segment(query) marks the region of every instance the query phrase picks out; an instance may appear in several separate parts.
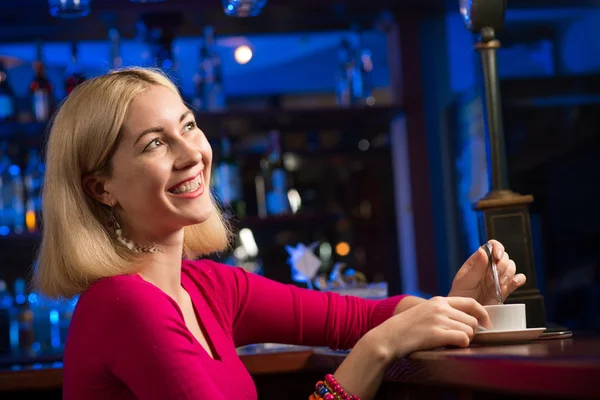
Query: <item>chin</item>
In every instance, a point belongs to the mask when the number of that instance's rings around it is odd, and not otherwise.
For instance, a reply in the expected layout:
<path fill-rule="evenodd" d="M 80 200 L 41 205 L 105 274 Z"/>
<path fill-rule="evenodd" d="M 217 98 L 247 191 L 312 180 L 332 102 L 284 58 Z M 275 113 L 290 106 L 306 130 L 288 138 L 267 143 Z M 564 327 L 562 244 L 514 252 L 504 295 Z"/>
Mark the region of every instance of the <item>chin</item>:
<path fill-rule="evenodd" d="M 185 225 L 193 225 L 202 223 L 209 219 L 213 213 L 217 212 L 217 211 L 211 201 L 209 205 L 204 205 L 195 210 L 188 213 L 184 216 L 185 220 Z"/>

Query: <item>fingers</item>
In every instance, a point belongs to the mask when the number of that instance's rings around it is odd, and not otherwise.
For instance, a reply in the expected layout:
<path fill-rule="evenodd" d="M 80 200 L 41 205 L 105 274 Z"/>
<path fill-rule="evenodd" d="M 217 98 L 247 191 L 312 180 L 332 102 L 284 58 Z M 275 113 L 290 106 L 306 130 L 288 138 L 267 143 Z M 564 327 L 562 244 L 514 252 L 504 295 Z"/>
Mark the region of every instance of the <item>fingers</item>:
<path fill-rule="evenodd" d="M 503 258 L 496 265 L 498 273 L 498 278 L 501 286 L 506 285 L 512 278 L 516 272 L 516 265 L 513 260 L 510 259 L 508 254 L 509 253 L 505 252 Z M 494 283 L 491 270 L 486 275 L 486 285 L 489 287 L 493 287 Z"/>
<path fill-rule="evenodd" d="M 505 251 L 505 257 L 508 261 L 503 260 L 503 264 L 504 271 L 500 273 L 500 264 L 498 265 L 499 275 L 499 281 L 501 286 L 501 290 L 503 299 L 505 299 L 513 292 L 517 289 L 525 284 L 526 280 L 526 276 L 522 273 L 516 274 L 516 265 L 514 261 L 509 258 Z M 487 283 L 490 287 L 493 286 L 493 280 L 490 273 L 488 276 Z"/>
<path fill-rule="evenodd" d="M 501 243 L 496 240 L 491 239 L 493 240 L 489 240 L 489 242 L 492 246 L 492 253 L 494 256 L 495 260 L 502 260 L 503 257 L 505 252 L 505 248 L 504 247 Z"/>
<path fill-rule="evenodd" d="M 507 297 L 511 293 L 526 282 L 526 278 L 524 274 L 516 274 L 516 264 L 510 257 L 507 252 L 505 252 L 502 260 L 497 265 L 499 280 L 503 294 Z M 486 275 L 486 285 L 492 288 L 494 284 L 491 271 Z"/>
<path fill-rule="evenodd" d="M 508 283 L 503 289 L 503 295 L 504 299 L 505 299 L 513 292 L 518 288 L 522 286 L 526 283 L 526 276 L 523 274 L 517 274 L 512 277 Z"/>
<path fill-rule="evenodd" d="M 451 346 L 462 347 L 467 347 L 470 343 L 470 339 L 468 335 L 464 332 L 459 330 L 444 330 L 441 334 L 444 338 L 444 342 Z"/>
<path fill-rule="evenodd" d="M 472 339 L 477 329 L 478 324 L 478 320 L 473 316 L 459 310 L 452 308 L 448 315 L 449 321 L 449 328 L 458 330 L 462 330 L 467 333 L 470 339 Z"/>
<path fill-rule="evenodd" d="M 496 261 L 496 264 L 499 276 L 500 277 L 506 273 L 508 268 L 510 267 L 510 262 L 512 261 L 509 257 L 508 252 L 505 251 L 503 256 L 501 260 Z"/>
<path fill-rule="evenodd" d="M 474 337 L 476 330 L 476 326 L 472 328 L 472 326 L 450 318 L 448 318 L 444 323 L 446 330 L 453 330 L 462 332 L 466 334 L 470 341 Z"/>
<path fill-rule="evenodd" d="M 507 285 L 509 282 L 514 276 L 516 272 L 516 265 L 514 261 L 509 259 L 508 259 L 503 266 L 504 267 L 502 272 L 498 271 L 500 276 L 499 278 L 501 286 L 502 285 Z M 506 252 L 505 255 L 507 254 Z"/>
<path fill-rule="evenodd" d="M 479 303 L 475 300 L 471 298 L 459 297 L 448 297 L 447 300 L 449 305 L 454 308 L 475 318 L 479 323 L 481 325 L 486 328 L 491 328 L 491 321 L 488 314 L 487 310 Z"/>
<path fill-rule="evenodd" d="M 463 271 L 466 273 L 475 267 L 483 265 L 487 266 L 488 262 L 488 257 L 486 252 L 482 246 L 476 252 L 471 255 L 464 265 L 467 268 Z M 492 255 L 494 260 L 498 263 L 504 258 L 505 250 L 504 246 L 499 242 L 495 240 L 489 240 L 489 242 L 492 246 Z"/>

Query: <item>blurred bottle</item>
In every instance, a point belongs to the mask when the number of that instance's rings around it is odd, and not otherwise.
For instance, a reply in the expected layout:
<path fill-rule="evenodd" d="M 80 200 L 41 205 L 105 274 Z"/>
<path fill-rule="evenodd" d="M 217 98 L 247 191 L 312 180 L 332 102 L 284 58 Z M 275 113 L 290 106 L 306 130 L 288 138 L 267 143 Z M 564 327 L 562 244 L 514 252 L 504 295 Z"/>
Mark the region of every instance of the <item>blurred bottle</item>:
<path fill-rule="evenodd" d="M 6 199 L 5 198 L 5 191 L 7 191 L 8 168 L 10 167 L 11 163 L 8 153 L 8 142 L 0 142 L 0 235 L 8 235 L 10 232 L 10 224 L 12 212 L 10 208 L 10 199 L 7 192 Z"/>
<path fill-rule="evenodd" d="M 16 119 L 16 100 L 13 92 L 8 80 L 8 76 L 2 59 L 0 59 L 0 122 L 5 121 L 10 121 Z"/>
<path fill-rule="evenodd" d="M 257 214 L 259 218 L 265 218 L 269 215 L 267 213 L 266 198 L 266 189 L 265 180 L 266 174 L 262 167 L 262 160 L 261 162 L 261 168 L 255 177 L 255 187 L 257 207 Z"/>
<path fill-rule="evenodd" d="M 7 284 L 4 280 L 0 280 L 0 308 L 5 308 L 10 309 L 13 305 L 13 300 L 12 296 L 8 290 Z"/>
<path fill-rule="evenodd" d="M 120 35 L 117 29 L 109 29 L 110 51 L 110 69 L 117 69 L 123 66 L 122 59 L 120 53 Z"/>
<path fill-rule="evenodd" d="M 290 210 L 290 206 L 287 195 L 288 183 L 287 171 L 284 166 L 282 156 L 280 141 L 280 133 L 276 130 L 272 130 L 269 134 L 269 145 L 268 152 L 264 158 L 260 160 L 260 165 L 264 181 L 264 185 L 267 215 L 278 215 L 287 214 Z"/>
<path fill-rule="evenodd" d="M 33 356 L 38 352 L 34 345 L 34 341 L 35 337 L 33 324 L 34 320 L 34 315 L 29 305 L 25 279 L 19 278 L 14 281 L 14 295 L 16 310 L 15 319 L 12 324 L 17 326 L 18 338 L 17 351 L 20 355 Z"/>
<path fill-rule="evenodd" d="M 194 91 L 191 103 L 195 109 L 200 111 L 205 110 L 205 104 L 204 97 L 206 81 L 202 68 L 198 68 L 198 71 L 194 74 L 193 78 L 194 84 Z"/>
<path fill-rule="evenodd" d="M 30 97 L 34 119 L 38 122 L 47 122 L 51 115 L 53 106 L 53 89 L 52 85 L 46 76 L 45 67 L 43 60 L 42 45 L 40 41 L 37 46 L 37 60 L 33 62 L 33 67 L 35 76 L 29 87 Z"/>
<path fill-rule="evenodd" d="M 352 103 L 353 70 L 352 48 L 348 39 L 344 38 L 340 43 L 338 50 L 338 66 L 336 92 L 336 98 L 338 106 L 350 106 Z"/>
<path fill-rule="evenodd" d="M 372 73 L 373 65 L 371 51 L 363 47 L 362 35 L 357 25 L 352 27 L 352 33 L 341 40 L 338 50 L 338 81 L 336 95 L 338 106 L 367 105 L 374 105 L 374 99 L 372 96 Z"/>
<path fill-rule="evenodd" d="M 152 29 L 148 37 L 148 41 L 155 60 L 157 67 L 161 69 L 170 79 L 176 86 L 180 86 L 181 82 L 181 79 L 179 75 L 177 63 L 173 53 L 173 42 L 174 38 L 171 34 L 159 29 Z"/>
<path fill-rule="evenodd" d="M 5 235 L 11 232 L 18 233 L 22 233 L 24 229 L 25 216 L 24 212 L 23 191 L 23 183 L 20 166 L 14 165 L 8 154 L 8 144 L 3 142 L 0 146 L 0 235 Z"/>
<path fill-rule="evenodd" d="M 226 213 L 230 209 L 237 216 L 242 218 L 245 214 L 245 203 L 243 199 L 243 195 L 242 184 L 239 165 L 232 155 L 231 140 L 228 138 L 221 138 L 220 159 L 217 170 L 218 178 L 218 193 L 220 200 L 225 208 Z"/>
<path fill-rule="evenodd" d="M 71 320 L 72 308 L 72 302 L 67 300 L 57 300 L 48 298 L 39 293 L 30 293 L 28 296 L 29 304 L 33 317 L 33 322 L 34 340 L 32 346 L 32 352 L 36 354 L 54 354 L 59 353 L 63 350 L 66 337 L 66 331 Z"/>
<path fill-rule="evenodd" d="M 224 262 L 229 265 L 242 268 L 249 272 L 261 275 L 264 274 L 262 259 L 252 232 L 249 228 L 242 228 L 234 237 L 232 245 L 233 250 Z"/>
<path fill-rule="evenodd" d="M 0 356 L 6 356 L 10 354 L 12 350 L 11 341 L 11 331 L 10 327 L 11 321 L 11 316 L 13 309 L 13 299 L 8 290 L 6 282 L 4 280 L 0 280 Z"/>
<path fill-rule="evenodd" d="M 85 77 L 80 71 L 77 59 L 77 42 L 73 41 L 71 44 L 71 60 L 67 68 L 66 76 L 65 81 L 65 88 L 67 97 L 75 88 L 77 86 L 85 81 Z"/>
<path fill-rule="evenodd" d="M 353 53 L 355 58 L 353 63 L 355 67 L 354 68 L 355 79 L 353 81 L 353 93 L 354 103 L 358 105 L 363 105 L 372 106 L 375 102 L 372 93 L 372 72 L 373 66 L 372 55 L 370 49 L 364 48 L 362 33 L 355 26 L 353 35 L 355 39 L 356 47 Z"/>
<path fill-rule="evenodd" d="M 56 302 L 46 298 L 42 295 L 38 293 L 33 292 L 28 294 L 27 295 L 27 303 L 29 307 L 27 314 L 31 313 L 31 327 L 33 331 L 32 342 L 28 349 L 33 354 L 41 354 L 51 352 L 50 331 L 50 311 L 51 303 Z M 23 318 L 26 323 L 22 325 L 25 329 L 24 334 L 29 336 L 27 320 L 30 317 L 27 315 Z"/>
<path fill-rule="evenodd" d="M 40 227 L 42 219 L 42 188 L 45 172 L 45 166 L 41 159 L 39 152 L 35 149 L 30 149 L 24 175 L 24 181 L 26 201 L 25 223 L 26 229 L 30 232 L 37 232 Z"/>
<path fill-rule="evenodd" d="M 223 110 L 225 107 L 225 96 L 223 88 L 223 79 L 221 59 L 215 47 L 214 30 L 212 26 L 208 26 L 204 28 L 204 40 L 200 50 L 200 64 L 199 69 L 194 77 L 195 85 L 195 92 L 192 102 L 193 106 L 199 110 L 214 111 Z"/>
<path fill-rule="evenodd" d="M 45 297 L 43 294 L 34 292 L 27 295 L 27 299 L 32 316 L 34 337 L 31 347 L 31 353 L 40 354 L 54 354 L 61 353 L 64 349 L 68 328 L 70 324 L 75 306 L 80 296 L 76 296 L 70 299 L 62 299 L 58 300 Z M 37 268 L 37 260 L 34 264 L 34 269 Z"/>

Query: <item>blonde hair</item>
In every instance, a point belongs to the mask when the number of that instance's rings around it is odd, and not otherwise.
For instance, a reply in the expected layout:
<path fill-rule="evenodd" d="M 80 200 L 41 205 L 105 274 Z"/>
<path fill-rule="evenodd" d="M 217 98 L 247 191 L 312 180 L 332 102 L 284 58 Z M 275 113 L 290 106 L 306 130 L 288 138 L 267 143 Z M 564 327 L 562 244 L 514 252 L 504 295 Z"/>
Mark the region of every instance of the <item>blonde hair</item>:
<path fill-rule="evenodd" d="M 42 197 L 43 229 L 37 264 L 34 273 L 34 285 L 46 296 L 69 298 L 84 291 L 95 281 L 101 278 L 136 272 L 145 255 L 130 250 L 116 242 L 107 226 L 109 215 L 108 207 L 91 198 L 84 190 L 81 178 L 88 174 L 99 173 L 111 174 L 111 158 L 120 140 L 120 134 L 130 103 L 152 85 L 161 85 L 179 93 L 173 83 L 160 71 L 141 68 L 129 68 L 116 71 L 88 80 L 76 88 L 62 104 L 53 121 L 46 149 L 46 174 Z M 229 243 L 230 231 L 219 210 L 216 206 L 208 220 L 202 223 L 184 228 L 183 257 L 190 259 L 225 249 Z"/>

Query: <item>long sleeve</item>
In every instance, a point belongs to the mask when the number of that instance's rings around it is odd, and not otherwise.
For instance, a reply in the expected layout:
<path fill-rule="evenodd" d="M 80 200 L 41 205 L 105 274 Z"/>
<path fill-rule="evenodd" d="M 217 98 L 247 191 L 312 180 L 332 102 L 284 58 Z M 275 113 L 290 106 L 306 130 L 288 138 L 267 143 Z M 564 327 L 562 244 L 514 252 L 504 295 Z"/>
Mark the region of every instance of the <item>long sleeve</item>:
<path fill-rule="evenodd" d="M 217 353 L 214 360 L 188 329 L 178 304 L 169 296 L 137 275 L 128 275 L 102 279 L 94 284 L 80 297 L 70 325 L 64 354 L 63 395 L 64 400 L 78 399 L 97 400 L 109 398 L 135 398 L 141 400 L 175 399 L 188 400 L 210 399 L 221 400 L 236 398 L 253 400 L 258 397 L 252 378 L 236 352 L 236 346 L 264 342 L 326 346 L 336 349 L 349 349 L 368 331 L 390 317 L 401 297 L 377 301 L 306 290 L 272 281 L 245 271 L 209 261 L 185 261 L 182 265 L 182 286 L 188 291 L 207 340 L 211 342 Z"/>
<path fill-rule="evenodd" d="M 396 306 L 403 296 L 396 296 L 383 300 L 368 300 L 355 297 L 302 289 L 292 285 L 285 285 L 245 271 L 241 269 L 204 261 L 209 266 L 208 275 L 212 276 L 214 296 L 221 302 L 226 298 L 231 302 L 227 307 L 222 308 L 224 324 L 233 327 L 233 338 L 236 346 L 265 342 L 320 346 L 327 346 L 333 349 L 349 349 L 367 332 L 392 316 Z"/>

